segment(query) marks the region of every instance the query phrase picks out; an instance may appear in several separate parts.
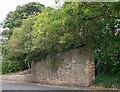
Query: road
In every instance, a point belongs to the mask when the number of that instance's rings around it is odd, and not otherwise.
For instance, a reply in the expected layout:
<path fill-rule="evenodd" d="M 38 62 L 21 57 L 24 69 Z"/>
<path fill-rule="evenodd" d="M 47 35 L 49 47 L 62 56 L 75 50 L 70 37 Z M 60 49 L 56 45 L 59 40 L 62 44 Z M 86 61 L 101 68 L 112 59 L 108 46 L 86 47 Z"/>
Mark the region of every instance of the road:
<path fill-rule="evenodd" d="M 2 90 L 89 90 L 89 88 L 83 88 L 81 87 L 80 89 L 67 87 L 62 87 L 47 85 L 38 84 L 28 83 L 21 83 L 15 82 L 4 80 L 0 80 L 1 83 L 2 81 Z"/>
<path fill-rule="evenodd" d="M 68 90 L 69 92 L 71 90 L 73 92 L 72 89 L 73 90 L 77 90 L 75 91 L 74 92 L 120 92 L 120 91 L 115 90 L 117 91 L 109 90 L 102 90 L 104 91 L 100 90 L 102 91 L 93 89 L 82 87 L 78 88 L 70 87 L 61 87 L 57 86 L 45 85 L 39 84 L 27 83 L 23 83 L 15 82 L 4 80 L 0 80 L 0 83 L 2 83 L 2 85 L 0 85 L 0 91 L 3 90 L 5 90 L 1 92 L 14 92 L 15 91 L 16 92 L 15 90 L 17 90 L 17 92 L 19 92 L 21 92 L 21 91 L 18 90 L 24 90 L 22 92 L 24 92 L 25 92 L 26 89 L 26 92 L 31 92 L 35 92 L 32 90 L 37 90 L 35 91 L 39 90 L 38 92 L 40 92 L 40 90 L 44 90 L 48 90 L 48 91 L 49 92 L 49 90 L 66 90 L 65 92 Z M 79 91 L 80 90 L 82 91 Z"/>

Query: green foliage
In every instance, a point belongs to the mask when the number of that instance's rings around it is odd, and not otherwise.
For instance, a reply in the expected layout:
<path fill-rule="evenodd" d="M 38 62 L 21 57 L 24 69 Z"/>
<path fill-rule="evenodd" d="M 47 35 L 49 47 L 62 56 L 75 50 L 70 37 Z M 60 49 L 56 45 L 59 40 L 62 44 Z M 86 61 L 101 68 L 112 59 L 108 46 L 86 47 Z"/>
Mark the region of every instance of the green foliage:
<path fill-rule="evenodd" d="M 44 7 L 45 6 L 36 2 L 32 2 L 27 4 L 26 4 L 22 6 L 17 6 L 16 10 L 12 12 L 8 13 L 8 14 L 4 22 L 5 22 L 4 25 L 5 29 L 6 27 L 9 28 L 20 27 L 22 23 L 22 20 L 25 19 L 30 15 L 34 14 L 38 12 L 41 12 Z"/>
<path fill-rule="evenodd" d="M 26 69 L 26 64 L 25 63 L 21 63 L 17 61 L 6 61 L 8 60 L 4 61 L 3 59 L 2 64 L 2 74 L 4 74 L 14 72 L 21 71 L 25 69 Z"/>
<path fill-rule="evenodd" d="M 17 61 L 21 63 L 25 64 L 26 69 L 27 68 L 26 64 L 28 61 L 27 59 L 25 62 L 26 57 L 30 54 L 31 44 L 32 43 L 31 40 L 32 36 L 31 33 L 32 29 L 32 25 L 33 25 L 35 20 L 36 20 L 37 13 L 42 11 L 44 7 L 45 6 L 38 3 L 34 2 L 32 2 L 22 6 L 18 6 L 15 11 L 11 12 L 8 14 L 6 19 L 5 19 L 3 27 L 6 29 L 2 32 L 2 34 L 3 36 L 8 38 L 8 40 L 3 40 L 2 43 L 2 53 L 3 59 L 7 59 L 7 61 L 11 61 L 11 63 L 15 61 Z M 21 65 L 20 67 L 22 67 Z M 7 73 L 7 70 L 6 71 Z"/>
<path fill-rule="evenodd" d="M 78 33 L 72 30 L 71 27 L 73 25 L 69 24 L 73 22 L 74 21 L 69 20 L 74 18 L 69 14 L 70 13 L 65 11 L 67 11 L 66 7 L 64 10 L 64 8 L 63 9 L 53 10 L 51 9 L 47 9 L 37 16 L 39 17 L 35 23 L 34 27 L 36 31 L 33 32 L 34 35 L 33 40 L 33 45 L 35 49 L 44 50 L 46 53 L 51 54 L 52 54 L 64 51 L 71 48 L 77 47 L 76 44 L 79 46 L 83 45 L 82 44 L 81 42 L 77 43 L 81 38 L 78 34 Z M 70 11 L 70 8 L 67 10 Z"/>
<path fill-rule="evenodd" d="M 31 35 L 32 29 L 32 24 L 33 26 L 35 19 L 36 21 L 36 17 L 34 16 L 30 16 L 25 20 L 24 20 L 21 27 L 19 28 L 14 28 L 14 31 L 9 40 L 8 40 L 6 45 L 5 44 L 3 45 L 8 46 L 6 47 L 10 48 L 5 51 L 5 49 L 3 49 L 3 56 L 5 53 L 5 55 L 10 57 L 7 58 L 15 60 L 17 59 L 19 61 L 24 62 L 25 58 L 30 54 L 32 43 L 31 41 L 32 37 L 32 33 Z M 7 51 L 7 54 L 6 52 Z"/>
<path fill-rule="evenodd" d="M 110 87 L 116 88 L 120 88 L 120 75 L 119 74 L 113 75 L 115 74 L 101 74 L 97 76 L 95 80 L 95 84 L 99 86 Z"/>
<path fill-rule="evenodd" d="M 44 5 L 41 4 L 36 2 L 32 2 L 21 6 L 17 6 L 16 10 L 12 12 L 9 12 L 7 15 L 6 19 L 5 19 L 3 24 L 3 28 L 5 28 L 5 29 L 2 34 L 8 37 L 9 39 L 10 37 L 13 33 L 14 30 L 13 29 L 17 27 L 21 27 L 23 20 L 28 18 L 28 16 L 35 14 L 39 13 L 37 12 L 42 12 L 43 8 L 44 10 Z"/>

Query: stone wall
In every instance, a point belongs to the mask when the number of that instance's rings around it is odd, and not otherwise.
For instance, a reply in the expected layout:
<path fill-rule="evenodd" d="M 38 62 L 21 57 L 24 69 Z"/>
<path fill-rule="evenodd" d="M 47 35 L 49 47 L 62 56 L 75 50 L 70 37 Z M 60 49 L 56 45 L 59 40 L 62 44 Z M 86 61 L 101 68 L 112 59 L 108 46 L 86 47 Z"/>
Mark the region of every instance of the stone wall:
<path fill-rule="evenodd" d="M 54 59 L 48 58 L 46 60 L 42 60 L 35 63 L 32 63 L 31 74 L 32 74 L 33 81 L 32 82 L 39 82 L 39 83 L 49 83 L 49 84 L 54 84 L 54 85 L 77 85 L 77 86 L 89 86 L 92 83 L 92 80 L 94 80 L 95 77 L 95 72 L 94 72 L 95 67 L 91 50 L 87 48 L 79 48 L 79 49 L 73 49 L 63 53 L 58 54 L 58 55 L 54 56 Z M 55 64 L 52 64 L 50 63 L 52 60 L 56 61 L 54 62 Z M 55 62 L 58 62 L 58 64 L 55 63 Z M 56 67 L 55 67 L 56 64 Z"/>

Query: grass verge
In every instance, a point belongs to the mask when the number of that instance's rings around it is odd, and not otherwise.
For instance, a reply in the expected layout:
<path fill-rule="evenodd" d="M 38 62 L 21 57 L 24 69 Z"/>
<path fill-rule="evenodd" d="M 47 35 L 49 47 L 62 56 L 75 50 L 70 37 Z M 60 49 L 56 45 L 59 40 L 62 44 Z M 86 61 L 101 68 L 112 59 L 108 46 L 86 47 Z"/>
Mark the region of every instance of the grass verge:
<path fill-rule="evenodd" d="M 112 88 L 120 88 L 120 74 L 101 74 L 97 76 L 94 82 L 97 86 L 102 86 Z"/>

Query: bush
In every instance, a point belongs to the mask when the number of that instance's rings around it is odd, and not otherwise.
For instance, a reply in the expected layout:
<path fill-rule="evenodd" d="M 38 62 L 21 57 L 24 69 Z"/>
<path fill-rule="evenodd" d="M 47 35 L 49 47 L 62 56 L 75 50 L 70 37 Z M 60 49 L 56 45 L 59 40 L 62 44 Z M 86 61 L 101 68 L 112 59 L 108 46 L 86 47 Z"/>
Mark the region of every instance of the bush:
<path fill-rule="evenodd" d="M 21 71 L 27 68 L 26 65 L 19 63 L 21 62 L 15 61 L 2 61 L 2 74 L 4 74 L 14 72 Z"/>
<path fill-rule="evenodd" d="M 99 86 L 110 87 L 116 88 L 120 88 L 120 74 L 101 74 L 97 76 L 95 80 L 95 84 Z"/>

